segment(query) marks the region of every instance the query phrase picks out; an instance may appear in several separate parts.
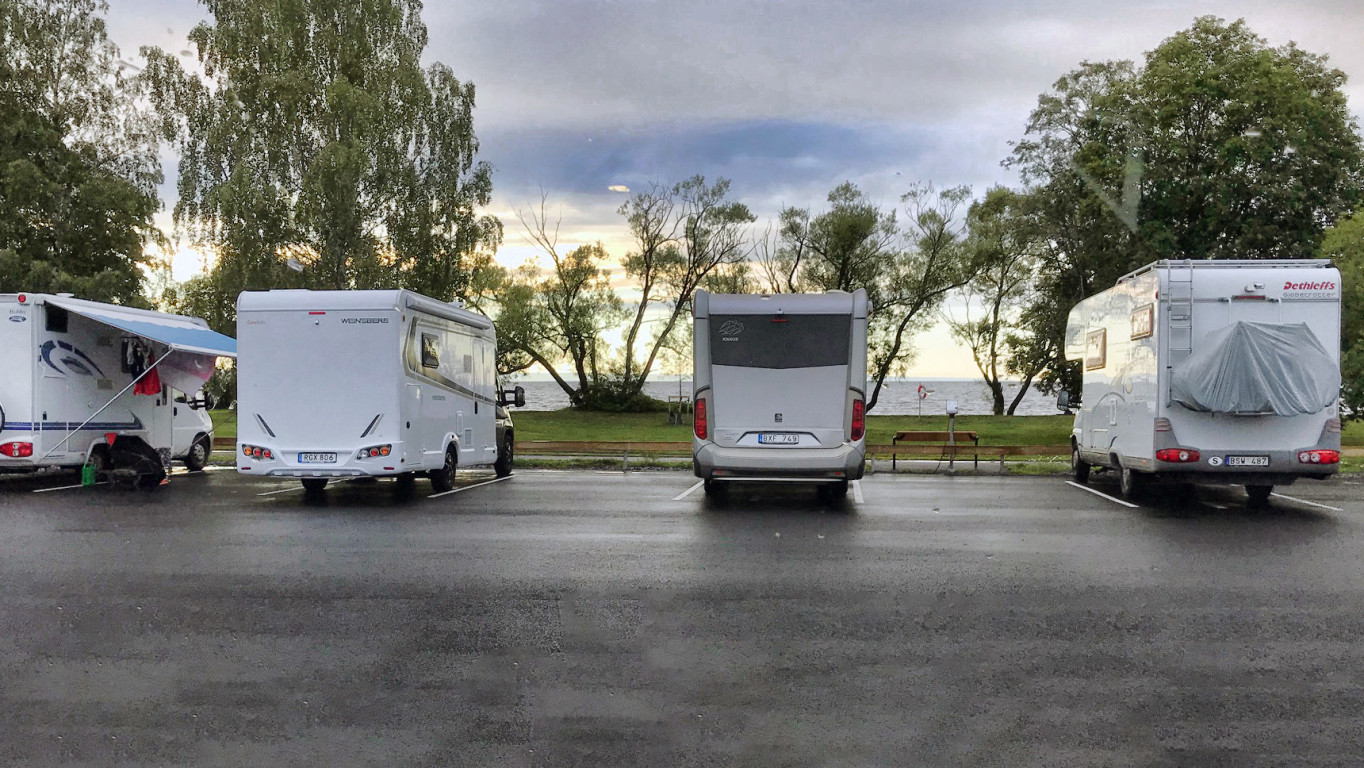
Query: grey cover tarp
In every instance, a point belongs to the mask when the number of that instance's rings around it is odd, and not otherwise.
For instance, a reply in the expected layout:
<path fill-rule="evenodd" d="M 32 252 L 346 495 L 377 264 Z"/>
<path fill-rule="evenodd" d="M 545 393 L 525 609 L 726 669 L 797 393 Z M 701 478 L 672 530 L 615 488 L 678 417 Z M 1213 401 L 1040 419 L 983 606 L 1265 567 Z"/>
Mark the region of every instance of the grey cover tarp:
<path fill-rule="evenodd" d="M 1171 383 L 1171 396 L 1174 401 L 1196 411 L 1219 413 L 1272 413 L 1285 416 L 1316 413 L 1333 404 L 1340 393 L 1340 368 L 1306 324 L 1276 324 L 1239 321 L 1209 334 L 1186 359 L 1173 367 Z"/>

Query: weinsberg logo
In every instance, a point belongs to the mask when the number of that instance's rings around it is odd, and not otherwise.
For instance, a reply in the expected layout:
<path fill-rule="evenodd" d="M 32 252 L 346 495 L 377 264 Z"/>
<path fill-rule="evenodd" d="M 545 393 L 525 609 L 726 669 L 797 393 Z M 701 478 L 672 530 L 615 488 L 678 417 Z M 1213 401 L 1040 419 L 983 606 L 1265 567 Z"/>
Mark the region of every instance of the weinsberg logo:
<path fill-rule="evenodd" d="M 340 322 L 344 324 L 386 324 L 390 321 L 386 317 L 376 318 L 355 318 L 342 318 Z"/>

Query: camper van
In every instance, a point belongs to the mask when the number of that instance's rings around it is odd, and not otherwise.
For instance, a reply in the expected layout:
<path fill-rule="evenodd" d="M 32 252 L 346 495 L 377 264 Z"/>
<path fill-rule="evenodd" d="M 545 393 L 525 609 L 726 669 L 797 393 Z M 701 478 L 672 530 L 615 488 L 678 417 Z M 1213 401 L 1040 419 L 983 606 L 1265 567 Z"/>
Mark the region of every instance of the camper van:
<path fill-rule="evenodd" d="M 1118 472 L 1123 495 L 1136 497 L 1147 483 L 1161 479 L 1192 483 L 1244 485 L 1253 503 L 1264 504 L 1275 486 L 1289 484 L 1300 478 L 1324 478 L 1337 473 L 1341 448 L 1340 391 L 1340 274 L 1327 260 L 1233 261 L 1159 261 L 1121 277 L 1114 287 L 1083 301 L 1070 312 L 1066 334 L 1066 356 L 1083 368 L 1083 389 L 1078 397 L 1062 391 L 1057 405 L 1076 414 L 1071 442 L 1075 478 L 1085 483 L 1093 467 Z"/>
<path fill-rule="evenodd" d="M 867 358 L 867 298 L 865 290 L 819 294 L 739 295 L 713 294 L 697 290 L 694 301 L 694 470 L 709 495 L 719 493 L 727 481 L 800 481 L 821 483 L 823 491 L 838 498 L 846 494 L 849 482 L 862 477 L 865 451 L 865 390 Z"/>
<path fill-rule="evenodd" d="M 510 417 L 499 418 L 499 406 L 524 404 L 524 391 L 498 392 L 496 373 L 496 339 L 491 321 L 477 313 L 406 290 L 332 291 L 278 290 L 240 293 L 237 304 L 239 345 L 237 470 L 243 475 L 299 479 L 308 491 L 321 491 L 331 479 L 386 476 L 405 481 L 424 474 L 438 492 L 453 488 L 457 468 L 492 467 L 500 477 L 511 473 L 515 438 Z"/>
<path fill-rule="evenodd" d="M 171 457 L 180 458 L 194 470 L 207 461 L 213 427 L 202 410 L 209 404 L 201 397 L 176 396 L 176 392 L 198 392 L 213 371 L 218 357 L 234 357 L 235 341 L 209 329 L 204 320 L 77 299 L 69 295 L 19 293 L 0 296 L 0 471 L 30 471 L 52 467 L 76 468 L 90 462 L 98 472 L 131 472 L 139 484 L 152 485 L 163 479 Z"/>

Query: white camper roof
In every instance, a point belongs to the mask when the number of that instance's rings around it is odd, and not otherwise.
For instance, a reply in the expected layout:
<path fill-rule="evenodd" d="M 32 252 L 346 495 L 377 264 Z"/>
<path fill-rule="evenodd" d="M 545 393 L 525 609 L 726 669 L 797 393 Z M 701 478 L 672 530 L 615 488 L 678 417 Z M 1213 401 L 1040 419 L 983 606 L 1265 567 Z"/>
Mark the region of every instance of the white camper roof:
<path fill-rule="evenodd" d="M 819 294 L 779 294 L 765 295 L 743 294 L 708 294 L 708 299 L 698 303 L 698 315 L 705 316 L 712 314 L 809 314 L 823 315 L 852 313 L 858 320 L 867 316 L 866 290 L 860 289 L 855 292 L 830 292 Z"/>
<path fill-rule="evenodd" d="M 236 340 L 211 330 L 203 319 L 89 301 L 67 296 L 24 293 L 26 303 L 41 303 L 53 305 L 122 331 L 164 344 L 174 349 L 194 354 L 236 358 Z"/>
<path fill-rule="evenodd" d="M 239 294 L 237 304 L 238 312 L 279 310 L 370 311 L 399 311 L 410 308 L 480 329 L 492 329 L 492 322 L 481 314 L 407 290 L 328 290 L 278 289 L 267 291 L 250 291 Z"/>

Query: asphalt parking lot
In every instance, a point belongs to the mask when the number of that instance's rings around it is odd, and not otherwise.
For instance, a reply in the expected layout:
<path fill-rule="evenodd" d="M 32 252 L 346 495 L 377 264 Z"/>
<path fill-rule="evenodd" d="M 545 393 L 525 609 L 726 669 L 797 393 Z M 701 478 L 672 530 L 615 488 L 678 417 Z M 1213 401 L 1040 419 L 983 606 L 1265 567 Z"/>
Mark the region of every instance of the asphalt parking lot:
<path fill-rule="evenodd" d="M 433 498 L 425 481 L 405 495 L 388 483 L 344 483 L 308 496 L 296 485 L 221 472 L 182 477 L 153 492 L 68 487 L 58 478 L 5 480 L 0 496 L 0 762 L 19 765 L 810 766 L 970 765 L 1135 766 L 1357 765 L 1364 752 L 1364 508 L 1357 479 L 1292 486 L 1266 510 L 1248 510 L 1241 491 L 1159 491 L 1136 508 L 1052 477 L 870 476 L 836 505 L 799 486 L 746 486 L 711 502 L 684 472 L 586 473 L 524 471 L 497 483 L 489 473 L 462 475 L 458 492 Z M 1115 484 L 1094 480 L 1091 489 L 1116 495 Z"/>

